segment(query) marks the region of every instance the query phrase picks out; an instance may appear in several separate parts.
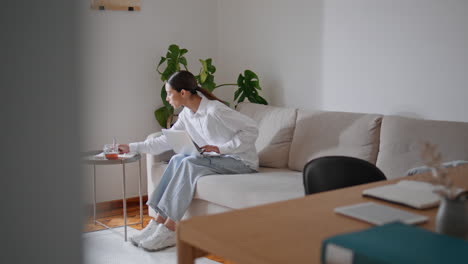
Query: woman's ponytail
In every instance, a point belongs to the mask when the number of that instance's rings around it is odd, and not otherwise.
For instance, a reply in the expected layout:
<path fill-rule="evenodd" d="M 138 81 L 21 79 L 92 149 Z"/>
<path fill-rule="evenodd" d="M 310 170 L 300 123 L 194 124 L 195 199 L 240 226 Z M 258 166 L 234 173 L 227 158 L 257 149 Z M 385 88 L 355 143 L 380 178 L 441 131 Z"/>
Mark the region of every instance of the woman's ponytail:
<path fill-rule="evenodd" d="M 217 100 L 221 102 L 222 103 L 227 105 L 227 102 L 224 101 L 215 96 L 214 94 L 207 90 L 198 86 L 196 87 L 196 91 L 200 91 L 207 99 L 212 100 Z"/>
<path fill-rule="evenodd" d="M 208 100 L 217 100 L 227 105 L 228 103 L 218 98 L 209 91 L 203 88 L 199 87 L 196 79 L 193 74 L 187 71 L 179 71 L 170 76 L 170 77 L 167 81 L 175 91 L 179 92 L 182 90 L 187 90 L 192 94 L 196 94 L 199 90 Z"/>

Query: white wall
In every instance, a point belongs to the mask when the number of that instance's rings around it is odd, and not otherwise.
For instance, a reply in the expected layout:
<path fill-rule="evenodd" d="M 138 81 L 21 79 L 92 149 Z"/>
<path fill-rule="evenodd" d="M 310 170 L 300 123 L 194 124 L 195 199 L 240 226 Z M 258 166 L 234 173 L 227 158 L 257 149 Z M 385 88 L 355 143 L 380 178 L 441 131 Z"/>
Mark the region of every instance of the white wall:
<path fill-rule="evenodd" d="M 390 1 L 358 0 L 351 1 L 341 0 L 326 0 L 325 4 L 324 21 L 322 109 L 397 114 L 433 119 L 468 121 L 468 109 L 467 105 L 468 91 L 468 1 L 456 0 L 394 0 Z"/>
<path fill-rule="evenodd" d="M 224 82 L 235 82 L 239 73 L 246 69 L 251 69 L 259 75 L 264 97 L 273 105 L 300 106 L 306 106 L 317 103 L 320 98 L 320 62 L 322 15 L 322 1 L 298 0 L 245 0 L 227 1 L 219 0 L 218 52 L 218 78 Z M 232 100 L 234 88 L 222 88 L 223 98 L 228 98 Z"/>
<path fill-rule="evenodd" d="M 215 57 L 217 52 L 216 24 L 217 12 L 217 0 L 207 0 L 186 1 L 181 0 L 153 0 L 142 1 L 141 12 L 111 11 L 102 11 L 90 10 L 88 1 L 81 1 L 81 35 L 83 83 L 85 89 L 82 100 L 83 150 L 100 149 L 106 143 L 111 143 L 113 135 L 122 143 L 132 142 L 144 140 L 147 135 L 160 129 L 154 118 L 153 111 L 162 105 L 160 97 L 161 82 L 154 68 L 161 56 L 165 55 L 169 44 L 175 43 L 189 50 L 187 58 L 192 69 L 199 70 L 198 58 Z M 121 166 L 97 166 L 97 201 L 121 199 Z M 129 165 L 127 169 L 127 188 L 128 196 L 138 196 L 137 163 Z M 86 192 L 85 197 L 87 201 L 92 201 L 92 167 L 84 167 L 85 187 Z M 144 192 L 146 194 L 146 167 L 143 163 Z"/>
<path fill-rule="evenodd" d="M 358 0 L 354 1 L 342 0 L 311 1 L 295 0 L 285 1 L 275 0 L 233 1 L 219 1 L 219 64 L 222 78 L 228 80 L 230 76 L 246 68 L 251 68 L 260 75 L 265 94 L 270 104 L 341 111 L 372 112 L 387 114 L 395 114 L 433 119 L 468 121 L 466 102 L 468 95 L 468 29 L 468 1 L 454 0 L 445 1 L 431 0 Z"/>

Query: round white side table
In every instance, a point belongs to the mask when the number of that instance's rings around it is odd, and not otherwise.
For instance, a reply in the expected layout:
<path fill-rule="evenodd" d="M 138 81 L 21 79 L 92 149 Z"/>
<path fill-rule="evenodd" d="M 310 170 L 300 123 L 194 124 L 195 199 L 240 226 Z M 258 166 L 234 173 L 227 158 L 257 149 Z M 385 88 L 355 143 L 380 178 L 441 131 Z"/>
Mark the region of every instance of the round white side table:
<path fill-rule="evenodd" d="M 124 227 L 124 240 L 127 241 L 127 226 L 126 189 L 126 171 L 125 164 L 139 161 L 139 186 L 138 190 L 139 194 L 140 221 L 140 222 L 134 224 L 140 224 L 143 228 L 143 210 L 141 188 L 141 154 L 134 154 L 130 156 L 126 157 L 120 157 L 115 160 L 108 160 L 103 157 L 97 157 L 95 156 L 103 151 L 97 150 L 83 153 L 82 160 L 84 164 L 93 165 L 93 194 L 94 198 L 93 207 L 93 219 L 95 224 L 99 224 L 108 229 L 111 229 L 120 227 Z M 96 165 L 122 165 L 122 183 L 123 205 L 123 209 L 124 225 L 112 227 L 110 227 L 96 219 Z"/>

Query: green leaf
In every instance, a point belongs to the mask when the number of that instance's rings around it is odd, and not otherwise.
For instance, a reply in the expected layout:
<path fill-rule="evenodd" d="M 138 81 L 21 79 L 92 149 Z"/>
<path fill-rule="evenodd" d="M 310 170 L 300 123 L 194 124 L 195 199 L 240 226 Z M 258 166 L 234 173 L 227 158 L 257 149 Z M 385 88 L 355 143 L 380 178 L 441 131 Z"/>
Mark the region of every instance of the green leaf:
<path fill-rule="evenodd" d="M 261 88 L 259 84 L 259 83 L 258 79 L 257 81 L 253 81 L 253 85 L 256 89 L 261 90 Z"/>
<path fill-rule="evenodd" d="M 262 97 L 258 95 L 257 96 L 257 101 L 259 104 L 268 105 L 268 102 Z"/>
<path fill-rule="evenodd" d="M 250 70 L 245 70 L 244 73 L 246 79 L 251 80 L 255 78 L 258 79 L 258 77 L 255 73 Z"/>
<path fill-rule="evenodd" d="M 258 77 L 255 73 L 250 70 L 245 70 L 243 75 L 239 74 L 237 82 L 238 88 L 234 95 L 234 101 L 237 100 L 237 104 L 244 101 L 247 98 L 250 102 L 255 103 L 264 104 L 268 104 L 266 100 L 260 96 L 257 90 L 261 90 Z"/>
<path fill-rule="evenodd" d="M 182 65 L 187 66 L 187 61 L 185 57 L 181 57 L 180 56 L 179 61 Z"/>
<path fill-rule="evenodd" d="M 244 76 L 243 78 L 242 74 L 239 74 L 237 81 L 238 86 L 242 89 L 244 85 Z"/>
<path fill-rule="evenodd" d="M 235 91 L 234 98 L 234 100 L 235 102 L 241 93 L 243 91 L 240 89 L 239 89 Z"/>
<path fill-rule="evenodd" d="M 172 108 L 172 107 L 166 99 L 167 95 L 167 93 L 165 89 L 165 85 L 164 84 L 161 90 L 161 98 L 163 103 L 166 108 Z"/>
<path fill-rule="evenodd" d="M 206 83 L 211 83 L 215 84 L 214 81 L 214 75 L 208 74 L 207 78 L 205 82 Z"/>
<path fill-rule="evenodd" d="M 206 70 L 207 66 L 207 61 L 205 60 L 199 59 L 199 60 L 202 65 L 202 70 Z"/>
<path fill-rule="evenodd" d="M 204 70 L 205 70 L 210 73 L 214 73 L 216 71 L 216 67 L 212 65 L 212 59 L 210 58 L 209 57 L 206 61 L 206 65 L 204 65 Z"/>
<path fill-rule="evenodd" d="M 239 99 L 238 102 L 238 103 L 243 102 L 246 97 L 245 94 L 242 94 Z"/>
<path fill-rule="evenodd" d="M 154 111 L 154 114 L 156 119 L 161 127 L 166 128 L 167 121 L 170 114 L 169 110 L 165 107 L 164 106 Z"/>
<path fill-rule="evenodd" d="M 208 71 L 211 73 L 215 73 L 216 71 L 216 67 L 212 65 L 209 65 L 208 67 Z"/>
<path fill-rule="evenodd" d="M 169 76 L 168 72 L 167 74 L 167 69 L 162 73 L 161 74 L 161 81 L 165 82 L 166 81 L 168 80 Z"/>
<path fill-rule="evenodd" d="M 170 76 L 172 73 L 173 72 L 169 69 L 167 67 L 161 75 L 161 81 L 165 82 L 166 81 L 167 81 Z"/>
<path fill-rule="evenodd" d="M 161 80 L 163 81 L 167 81 L 171 75 L 178 71 L 177 69 L 177 65 L 173 63 L 168 64 L 168 65 L 165 70 L 161 76 Z M 164 80 L 163 78 L 164 76 Z"/>
<path fill-rule="evenodd" d="M 202 88 L 208 90 L 209 92 L 213 92 L 214 88 L 215 90 L 215 85 L 212 83 L 205 83 L 207 84 L 203 84 Z"/>
<path fill-rule="evenodd" d="M 199 59 L 202 65 L 202 69 L 200 71 L 200 84 L 204 84 L 206 82 L 207 78 L 209 75 L 207 68 L 208 68 L 209 61 L 210 59 L 205 60 Z"/>
<path fill-rule="evenodd" d="M 158 67 L 166 61 L 166 58 L 161 56 L 160 63 L 159 61 Z"/>
<path fill-rule="evenodd" d="M 206 74 L 206 77 L 204 82 L 200 82 L 201 87 L 205 89 L 206 89 L 211 92 L 216 88 L 216 84 L 214 82 L 214 76 L 209 74 Z"/>
<path fill-rule="evenodd" d="M 175 58 L 179 56 L 180 50 L 179 46 L 175 44 L 171 44 L 173 45 L 170 45 L 168 49 L 169 49 L 169 50 Z"/>
<path fill-rule="evenodd" d="M 202 84 L 205 83 L 206 80 L 208 75 L 207 74 L 205 71 L 202 71 L 200 74 L 200 80 Z"/>
<path fill-rule="evenodd" d="M 181 48 L 180 53 L 181 56 L 187 53 L 189 51 L 186 49 L 182 49 Z"/>

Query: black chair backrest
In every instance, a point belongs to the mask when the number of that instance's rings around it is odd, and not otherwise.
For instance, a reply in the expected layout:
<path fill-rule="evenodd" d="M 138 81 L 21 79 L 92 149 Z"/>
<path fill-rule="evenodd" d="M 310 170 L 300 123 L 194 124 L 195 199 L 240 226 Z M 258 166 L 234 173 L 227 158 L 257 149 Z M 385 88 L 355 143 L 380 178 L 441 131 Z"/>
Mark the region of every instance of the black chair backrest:
<path fill-rule="evenodd" d="M 341 188 L 362 184 L 378 181 L 386 179 L 384 173 L 374 165 L 364 160 L 352 157 L 342 156 L 327 156 L 312 160 L 305 165 L 303 172 L 303 180 L 305 192 L 306 195 Z"/>

